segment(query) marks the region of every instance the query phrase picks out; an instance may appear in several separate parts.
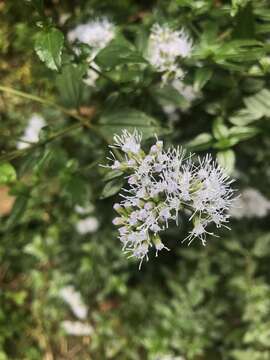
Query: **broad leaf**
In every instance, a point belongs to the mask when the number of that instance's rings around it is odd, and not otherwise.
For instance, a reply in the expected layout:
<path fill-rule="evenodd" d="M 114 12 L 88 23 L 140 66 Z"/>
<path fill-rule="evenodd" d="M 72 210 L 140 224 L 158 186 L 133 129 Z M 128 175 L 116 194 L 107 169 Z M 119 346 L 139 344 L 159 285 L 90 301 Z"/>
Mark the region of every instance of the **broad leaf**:
<path fill-rule="evenodd" d="M 38 33 L 35 40 L 35 50 L 41 61 L 45 63 L 47 67 L 53 70 L 58 70 L 61 65 L 61 61 L 62 51 L 64 43 L 64 36 L 58 29 L 54 28 L 48 28 L 50 29 L 43 30 Z"/>
<path fill-rule="evenodd" d="M 162 128 L 154 118 L 140 111 L 132 109 L 124 109 L 119 111 L 111 113 L 106 113 L 101 116 L 98 123 L 98 129 L 108 140 L 112 140 L 114 134 L 121 133 L 124 128 L 131 132 L 135 129 L 142 133 L 144 139 L 167 133 L 170 131 L 166 128 Z"/>
<path fill-rule="evenodd" d="M 83 77 L 86 73 L 87 69 L 85 65 L 66 65 L 63 69 L 61 74 L 57 76 L 56 83 L 58 89 L 63 103 L 69 107 L 73 107 L 77 108 L 80 104 L 83 97 L 84 90 L 86 89 L 86 85 L 83 82 Z"/>

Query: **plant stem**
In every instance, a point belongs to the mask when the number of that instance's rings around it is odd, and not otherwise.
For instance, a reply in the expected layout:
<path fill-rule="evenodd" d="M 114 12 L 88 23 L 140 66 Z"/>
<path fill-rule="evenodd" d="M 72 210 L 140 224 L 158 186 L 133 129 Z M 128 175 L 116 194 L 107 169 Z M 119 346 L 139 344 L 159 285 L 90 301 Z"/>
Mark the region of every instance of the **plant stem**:
<path fill-rule="evenodd" d="M 79 115 L 73 111 L 67 109 L 58 104 L 57 104 L 50 100 L 42 98 L 38 96 L 23 92 L 6 86 L 0 85 L 0 91 L 7 93 L 33 101 L 46 105 L 53 107 L 57 109 L 66 115 L 70 116 L 79 121 L 85 126 L 89 128 L 91 127 L 90 123 L 83 117 Z"/>
<path fill-rule="evenodd" d="M 34 149 L 38 147 L 43 146 L 52 141 L 67 134 L 68 133 L 83 126 L 83 124 L 81 123 L 76 123 L 58 132 L 57 132 L 47 139 L 45 141 L 34 143 L 30 146 L 24 149 L 16 150 L 0 156 L 0 162 L 3 161 L 10 161 L 15 159 L 26 154 Z"/>

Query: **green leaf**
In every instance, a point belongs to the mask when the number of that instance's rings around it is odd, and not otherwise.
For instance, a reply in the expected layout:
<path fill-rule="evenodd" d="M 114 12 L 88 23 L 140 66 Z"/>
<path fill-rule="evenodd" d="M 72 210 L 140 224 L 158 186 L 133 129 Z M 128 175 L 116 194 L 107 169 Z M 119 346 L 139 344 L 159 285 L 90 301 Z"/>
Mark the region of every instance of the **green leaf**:
<path fill-rule="evenodd" d="M 64 43 L 64 36 L 61 31 L 55 28 L 48 28 L 50 29 L 43 30 L 38 33 L 35 40 L 35 50 L 41 61 L 45 63 L 47 67 L 53 70 L 58 70 L 61 65 L 61 61 L 62 51 Z"/>
<path fill-rule="evenodd" d="M 83 98 L 84 92 L 86 90 L 86 86 L 83 82 L 83 78 L 88 68 L 84 65 L 70 65 L 72 64 L 66 66 L 62 69 L 62 73 L 57 76 L 56 80 L 56 84 L 63 104 L 68 107 L 72 107 L 76 108 L 80 105 Z"/>
<path fill-rule="evenodd" d="M 253 122 L 262 118 L 262 113 L 251 112 L 247 109 L 244 109 L 240 110 L 230 117 L 229 120 L 232 124 L 242 126 L 247 125 Z"/>
<path fill-rule="evenodd" d="M 16 179 L 16 171 L 12 165 L 9 163 L 5 162 L 0 164 L 0 183 L 1 185 L 10 183 L 15 181 Z"/>
<path fill-rule="evenodd" d="M 124 173 L 122 171 L 118 170 L 111 170 L 107 172 L 103 178 L 104 181 L 106 182 L 119 177 L 123 175 Z"/>
<path fill-rule="evenodd" d="M 162 106 L 165 106 L 169 104 L 182 108 L 185 108 L 189 106 L 189 102 L 180 94 L 178 90 L 176 90 L 173 86 L 169 85 L 165 85 L 165 86 L 160 87 L 156 87 L 152 89 L 151 88 L 151 93 L 159 104 Z"/>
<path fill-rule="evenodd" d="M 44 1 L 42 0 L 30 0 L 32 5 L 33 5 L 40 15 L 42 15 L 44 10 Z"/>
<path fill-rule="evenodd" d="M 86 198 L 88 198 L 89 192 L 89 190 L 86 182 L 80 177 L 76 176 L 76 174 L 67 174 L 62 181 L 63 190 L 63 194 L 66 199 L 72 204 L 82 204 L 84 203 Z"/>
<path fill-rule="evenodd" d="M 226 138 L 228 138 L 227 137 L 229 133 L 229 129 L 224 125 L 223 120 L 221 117 L 219 117 L 215 119 L 213 123 L 213 127 L 212 129 L 214 137 L 218 140 L 220 140 Z"/>
<path fill-rule="evenodd" d="M 213 143 L 213 136 L 209 133 L 201 133 L 192 140 L 187 143 L 186 146 L 191 149 L 196 150 L 204 150 L 210 148 Z"/>
<path fill-rule="evenodd" d="M 237 142 L 251 138 L 258 134 L 260 131 L 259 129 L 255 127 L 235 126 L 231 128 L 230 127 L 229 134 L 230 138 L 237 140 Z"/>
<path fill-rule="evenodd" d="M 118 37 L 110 42 L 109 45 L 99 52 L 95 59 L 95 61 L 99 66 L 104 68 L 111 69 L 121 64 L 134 63 L 134 64 L 147 63 L 140 53 L 134 48 L 132 44 L 128 42 L 124 37 Z"/>
<path fill-rule="evenodd" d="M 158 135 L 166 134 L 170 131 L 166 128 L 161 128 L 157 121 L 152 117 L 140 111 L 132 109 L 127 108 L 119 111 L 106 113 L 101 116 L 98 122 L 98 128 L 101 133 L 109 140 L 113 139 L 114 134 L 121 133 L 122 129 L 126 129 L 131 132 L 135 129 L 142 133 L 144 140 Z"/>
<path fill-rule="evenodd" d="M 203 67 L 196 70 L 195 74 L 194 85 L 194 90 L 196 91 L 200 91 L 211 78 L 213 74 L 213 70 L 208 68 Z"/>
<path fill-rule="evenodd" d="M 100 199 L 104 199 L 112 196 L 119 192 L 122 187 L 124 183 L 123 179 L 117 178 L 108 182 L 104 187 L 100 196 Z"/>
<path fill-rule="evenodd" d="M 220 166 L 224 169 L 225 169 L 228 174 L 231 174 L 234 169 L 235 163 L 235 154 L 233 150 L 229 149 L 224 151 L 219 151 L 217 154 L 217 160 Z"/>

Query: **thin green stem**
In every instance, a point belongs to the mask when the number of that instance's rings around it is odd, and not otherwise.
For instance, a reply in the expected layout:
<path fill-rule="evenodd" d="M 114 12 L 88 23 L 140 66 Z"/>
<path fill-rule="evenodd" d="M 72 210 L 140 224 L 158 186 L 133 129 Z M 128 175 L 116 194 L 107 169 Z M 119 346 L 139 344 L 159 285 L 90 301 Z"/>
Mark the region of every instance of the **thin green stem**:
<path fill-rule="evenodd" d="M 50 100 L 34 95 L 17 90 L 14 89 L 6 86 L 0 85 L 0 91 L 23 98 L 33 101 L 38 102 L 42 104 L 47 105 L 56 109 L 57 109 L 66 115 L 72 117 L 77 120 L 79 121 L 85 126 L 89 128 L 91 127 L 90 123 L 85 118 L 74 112 L 65 108 L 58 104 L 57 104 Z"/>
<path fill-rule="evenodd" d="M 1 156 L 0 157 L 0 162 L 3 161 L 10 161 L 15 159 L 26 154 L 36 148 L 43 146 L 52 141 L 67 134 L 68 133 L 83 126 L 84 125 L 80 123 L 76 123 L 60 131 L 53 134 L 49 138 L 44 141 L 39 142 L 35 143 L 32 143 L 32 145 L 24 149 L 21 149 L 10 152 Z"/>

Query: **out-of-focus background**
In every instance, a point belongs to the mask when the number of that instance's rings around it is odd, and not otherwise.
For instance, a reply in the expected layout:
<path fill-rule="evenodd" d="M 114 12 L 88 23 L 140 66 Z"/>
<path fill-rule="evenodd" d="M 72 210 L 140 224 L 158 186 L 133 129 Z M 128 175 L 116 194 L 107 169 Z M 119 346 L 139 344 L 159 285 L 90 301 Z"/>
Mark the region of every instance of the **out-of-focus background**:
<path fill-rule="evenodd" d="M 270 354 L 270 177 L 270 86 L 269 82 L 270 60 L 270 10 L 268 0 L 164 0 L 158 1 L 96 0 L 10 0 L 0 2 L 0 276 L 0 360 L 68 360 L 104 359 L 131 360 L 270 360 Z M 123 128 L 135 126 L 151 137 L 157 132 L 167 144 L 182 145 L 200 154 L 210 151 L 236 180 L 233 185 L 241 195 L 231 214 L 230 229 L 219 229 L 218 238 L 210 237 L 205 248 L 196 240 L 188 247 L 181 242 L 188 232 L 188 220 L 183 214 L 180 227 L 171 227 L 162 237 L 170 249 L 144 263 L 140 272 L 136 260 L 125 257 L 113 225 L 113 202 L 118 198 L 119 182 L 109 180 L 100 164 L 106 164 L 111 135 Z M 143 63 L 151 28 L 154 23 L 169 24 L 174 30 L 184 27 L 193 43 L 193 55 L 182 64 L 185 80 L 162 84 L 161 74 Z M 93 27 L 77 27 L 105 17 L 114 26 L 113 35 L 105 20 L 94 32 L 105 43 L 98 56 L 82 39 L 91 39 Z M 87 64 L 97 55 L 91 72 Z M 77 51 L 74 47 L 75 38 L 79 41 Z"/>

